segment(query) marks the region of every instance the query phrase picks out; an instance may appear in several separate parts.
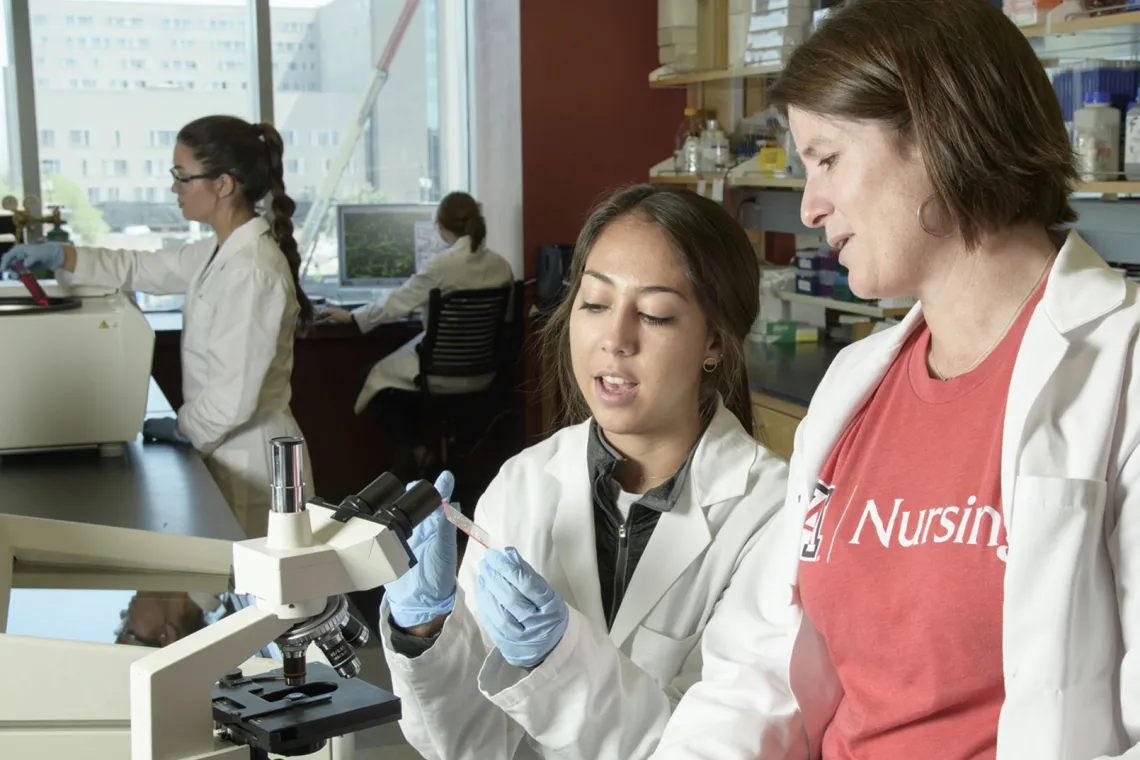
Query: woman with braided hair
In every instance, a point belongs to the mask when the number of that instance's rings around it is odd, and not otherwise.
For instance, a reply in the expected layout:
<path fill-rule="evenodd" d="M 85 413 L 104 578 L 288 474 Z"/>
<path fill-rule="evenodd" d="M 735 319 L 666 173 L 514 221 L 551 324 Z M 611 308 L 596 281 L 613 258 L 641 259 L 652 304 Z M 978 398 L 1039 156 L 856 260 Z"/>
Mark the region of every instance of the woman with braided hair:
<path fill-rule="evenodd" d="M 290 410 L 294 336 L 298 326 L 312 322 L 313 308 L 299 285 L 299 256 L 291 218 L 296 205 L 283 186 L 283 140 L 272 124 L 252 124 L 232 116 L 207 116 L 185 125 L 178 134 L 171 171 L 174 191 L 184 218 L 209 225 L 215 235 L 191 244 L 171 246 L 154 252 L 75 247 L 50 241 L 13 247 L 0 262 L 0 271 L 40 266 L 55 269 L 59 281 L 115 287 L 155 294 L 184 294 L 182 345 L 182 388 L 184 401 L 175 418 L 147 419 L 143 429 L 144 439 L 191 445 L 200 452 L 248 537 L 265 536 L 270 502 L 270 438 L 302 434 Z M 305 461 L 306 482 L 312 490 L 309 462 Z"/>

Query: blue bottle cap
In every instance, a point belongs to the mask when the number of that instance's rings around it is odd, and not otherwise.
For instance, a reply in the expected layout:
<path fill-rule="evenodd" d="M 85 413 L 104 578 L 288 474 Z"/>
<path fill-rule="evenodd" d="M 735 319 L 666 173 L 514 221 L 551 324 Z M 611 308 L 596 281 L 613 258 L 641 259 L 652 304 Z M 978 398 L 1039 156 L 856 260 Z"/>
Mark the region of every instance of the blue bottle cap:
<path fill-rule="evenodd" d="M 1086 105 L 1097 104 L 1109 104 L 1109 94 L 1101 91 L 1097 91 L 1095 92 L 1086 92 L 1084 96 L 1084 102 Z"/>

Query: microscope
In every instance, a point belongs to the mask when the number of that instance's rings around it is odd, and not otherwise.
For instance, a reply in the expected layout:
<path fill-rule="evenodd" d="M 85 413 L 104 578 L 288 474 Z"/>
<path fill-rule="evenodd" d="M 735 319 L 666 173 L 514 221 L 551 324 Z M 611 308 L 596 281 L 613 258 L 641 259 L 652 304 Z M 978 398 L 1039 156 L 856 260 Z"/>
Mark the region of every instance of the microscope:
<path fill-rule="evenodd" d="M 416 563 L 408 544 L 413 528 L 443 503 L 433 485 L 422 481 L 408 488 L 387 472 L 359 492 L 334 505 L 319 498 L 306 499 L 302 470 L 303 438 L 285 437 L 270 441 L 273 470 L 272 503 L 267 536 L 233 544 L 233 585 L 237 592 L 254 596 L 257 603 L 133 662 L 130 668 L 131 759 L 136 760 L 265 759 L 271 755 L 298 756 L 321 751 L 329 741 L 400 718 L 399 698 L 359 679 L 360 663 L 354 650 L 368 641 L 368 630 L 349 613 L 344 593 L 371 589 L 398 578 Z M 243 672 L 239 666 L 269 642 L 275 642 L 283 653 L 282 667 L 259 674 Z M 315 656 L 329 664 L 310 661 Z"/>

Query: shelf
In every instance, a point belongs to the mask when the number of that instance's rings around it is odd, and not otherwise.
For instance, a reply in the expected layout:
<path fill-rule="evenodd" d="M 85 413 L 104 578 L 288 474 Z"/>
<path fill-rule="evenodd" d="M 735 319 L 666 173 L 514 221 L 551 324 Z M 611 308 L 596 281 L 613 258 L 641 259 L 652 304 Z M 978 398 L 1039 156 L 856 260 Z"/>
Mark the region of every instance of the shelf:
<path fill-rule="evenodd" d="M 742 188 L 763 188 L 803 190 L 806 185 L 806 179 L 786 177 L 779 178 L 773 177 L 758 177 L 746 176 L 744 177 L 732 180 L 731 186 Z"/>
<path fill-rule="evenodd" d="M 726 175 L 700 174 L 702 175 L 672 175 L 650 176 L 648 180 L 650 184 L 684 185 L 689 186 L 695 186 L 702 180 L 707 182 L 711 182 L 718 179 L 725 180 L 727 188 L 728 184 Z"/>
<path fill-rule="evenodd" d="M 878 318 L 903 317 L 910 311 L 911 307 L 884 308 L 867 304 L 847 302 L 825 297 L 805 295 L 792 292 L 782 291 L 776 293 L 780 299 L 785 301 L 825 307 L 832 310 L 867 317 Z"/>
<path fill-rule="evenodd" d="M 694 186 L 702 179 L 707 182 L 711 182 L 717 179 L 724 179 L 726 189 L 738 188 L 767 189 L 781 189 L 804 190 L 806 180 L 797 178 L 747 177 L 743 179 L 733 179 L 728 175 L 677 175 L 649 176 L 649 184 L 683 185 Z"/>
<path fill-rule="evenodd" d="M 1079 182 L 1074 189 L 1075 192 L 1102 194 L 1111 195 L 1134 194 L 1140 195 L 1140 181 L 1096 181 L 1094 182 Z"/>
<path fill-rule="evenodd" d="M 1051 24 L 1047 23 L 1019 27 L 1026 37 L 1042 37 L 1054 35 L 1075 34 L 1083 32 L 1113 29 L 1134 25 L 1140 25 L 1140 11 L 1129 11 L 1092 17 L 1079 18 Z"/>
<path fill-rule="evenodd" d="M 736 78 L 767 76 L 777 74 L 784 68 L 779 64 L 754 66 L 726 69 L 719 69 L 695 72 L 650 81 L 649 86 L 653 88 L 665 88 L 678 87 L 709 82 L 730 80 Z"/>

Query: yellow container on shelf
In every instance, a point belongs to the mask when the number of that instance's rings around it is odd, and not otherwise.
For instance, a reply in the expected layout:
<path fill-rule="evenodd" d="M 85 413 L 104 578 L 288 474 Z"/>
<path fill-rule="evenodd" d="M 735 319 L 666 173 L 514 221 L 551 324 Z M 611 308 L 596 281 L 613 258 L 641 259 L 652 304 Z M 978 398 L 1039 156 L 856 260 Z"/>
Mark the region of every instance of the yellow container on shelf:
<path fill-rule="evenodd" d="M 786 151 L 781 147 L 765 147 L 760 149 L 757 158 L 757 165 L 760 170 L 764 172 L 781 173 L 785 171 L 786 165 Z"/>

